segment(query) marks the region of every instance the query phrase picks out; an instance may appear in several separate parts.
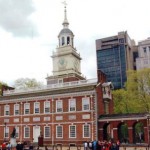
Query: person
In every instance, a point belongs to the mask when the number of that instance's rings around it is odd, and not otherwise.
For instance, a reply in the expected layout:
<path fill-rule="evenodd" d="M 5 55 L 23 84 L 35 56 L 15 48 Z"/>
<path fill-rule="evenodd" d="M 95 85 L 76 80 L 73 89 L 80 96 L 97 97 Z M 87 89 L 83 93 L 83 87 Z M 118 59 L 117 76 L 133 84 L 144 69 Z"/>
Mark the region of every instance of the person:
<path fill-rule="evenodd" d="M 84 143 L 84 150 L 88 150 L 88 142 L 86 140 Z"/>
<path fill-rule="evenodd" d="M 97 150 L 97 141 L 95 139 L 93 142 L 92 148 L 93 146 L 93 150 Z"/>
<path fill-rule="evenodd" d="M 103 144 L 101 143 L 103 142 L 99 140 L 97 143 L 97 150 L 102 150 Z"/>
<path fill-rule="evenodd" d="M 29 147 L 29 150 L 33 150 L 33 144 L 31 143 Z"/>
<path fill-rule="evenodd" d="M 117 146 L 115 142 L 113 142 L 111 148 L 111 150 L 117 150 Z"/>
<path fill-rule="evenodd" d="M 23 150 L 23 144 L 20 142 L 18 142 L 16 146 L 16 150 Z"/>
<path fill-rule="evenodd" d="M 8 142 L 7 146 L 6 144 L 7 150 L 11 150 L 12 146 L 10 142 Z"/>
<path fill-rule="evenodd" d="M 116 149 L 119 150 L 120 145 L 120 141 L 118 140 L 117 139 L 116 145 Z"/>
<path fill-rule="evenodd" d="M 88 147 L 90 148 L 88 149 L 92 149 L 92 141 L 89 141 Z"/>
<path fill-rule="evenodd" d="M 6 150 L 6 143 L 4 141 L 2 144 L 2 150 Z"/>
<path fill-rule="evenodd" d="M 48 148 L 49 147 L 45 146 L 45 150 L 48 150 Z"/>

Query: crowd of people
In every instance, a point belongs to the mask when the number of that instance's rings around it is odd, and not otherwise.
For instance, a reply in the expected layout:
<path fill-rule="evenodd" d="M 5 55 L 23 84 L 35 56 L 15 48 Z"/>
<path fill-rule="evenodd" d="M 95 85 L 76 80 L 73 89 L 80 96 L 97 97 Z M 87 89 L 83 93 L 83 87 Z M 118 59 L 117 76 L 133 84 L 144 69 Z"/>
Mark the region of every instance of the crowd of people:
<path fill-rule="evenodd" d="M 119 150 L 120 142 L 119 141 L 113 142 L 115 141 L 99 141 L 93 140 L 95 141 L 91 141 L 87 142 L 89 141 L 84 142 L 84 150 Z"/>
<path fill-rule="evenodd" d="M 12 147 L 9 141 L 7 144 L 7 142 L 3 142 L 1 146 L 1 149 L 3 150 L 7 150 L 5 149 L 10 150 L 11 150 Z"/>
<path fill-rule="evenodd" d="M 23 142 L 17 142 L 16 147 L 15 145 L 16 150 L 25 150 L 27 145 L 27 143 Z M 3 142 L 1 146 L 1 149 L 4 150 L 11 150 L 12 148 L 12 146 L 10 142 Z M 27 149 L 32 150 L 33 150 L 33 147 L 32 142 L 28 148 L 27 146 Z M 13 147 L 14 147 L 14 146 L 13 145 Z"/>

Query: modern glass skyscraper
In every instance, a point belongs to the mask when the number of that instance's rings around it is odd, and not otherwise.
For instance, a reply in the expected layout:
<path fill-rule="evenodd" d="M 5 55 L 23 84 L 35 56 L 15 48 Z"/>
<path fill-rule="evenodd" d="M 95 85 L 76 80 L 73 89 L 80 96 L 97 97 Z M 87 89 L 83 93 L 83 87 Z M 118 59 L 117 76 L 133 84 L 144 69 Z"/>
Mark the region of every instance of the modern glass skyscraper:
<path fill-rule="evenodd" d="M 133 55 L 132 48 L 135 44 L 136 43 L 132 40 L 130 38 L 127 33 L 128 32 L 119 32 L 118 35 L 101 39 L 96 40 L 96 45 L 97 63 L 97 70 L 101 70 L 102 72 L 106 74 L 107 80 L 107 81 L 111 81 L 113 84 L 115 89 L 118 89 L 123 88 L 125 83 L 127 79 L 126 72 L 129 69 L 133 69 Z"/>

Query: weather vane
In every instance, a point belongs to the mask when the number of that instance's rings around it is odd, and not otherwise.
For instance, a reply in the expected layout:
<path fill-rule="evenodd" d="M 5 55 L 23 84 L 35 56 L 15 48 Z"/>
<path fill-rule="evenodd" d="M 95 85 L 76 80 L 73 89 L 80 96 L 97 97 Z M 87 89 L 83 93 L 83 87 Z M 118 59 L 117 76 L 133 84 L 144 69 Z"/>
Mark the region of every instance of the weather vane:
<path fill-rule="evenodd" d="M 64 3 L 64 8 L 65 6 L 66 8 L 67 4 L 66 1 L 62 2 L 63 5 Z"/>

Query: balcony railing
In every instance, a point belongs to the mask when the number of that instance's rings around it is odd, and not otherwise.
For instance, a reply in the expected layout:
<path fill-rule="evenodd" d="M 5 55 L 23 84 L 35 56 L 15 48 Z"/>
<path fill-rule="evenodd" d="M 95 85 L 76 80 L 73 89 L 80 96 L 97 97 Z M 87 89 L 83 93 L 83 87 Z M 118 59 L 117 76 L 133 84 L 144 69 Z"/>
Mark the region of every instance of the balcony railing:
<path fill-rule="evenodd" d="M 32 88 L 22 89 L 8 90 L 3 92 L 4 97 L 5 96 L 19 94 L 23 93 L 27 93 L 38 92 L 46 90 L 51 90 L 59 88 L 72 87 L 72 86 L 74 87 L 82 85 L 86 85 L 95 84 L 97 83 L 97 78 L 92 79 L 84 80 L 83 80 L 68 82 L 54 84 L 46 85 L 40 87 L 36 87 Z"/>

